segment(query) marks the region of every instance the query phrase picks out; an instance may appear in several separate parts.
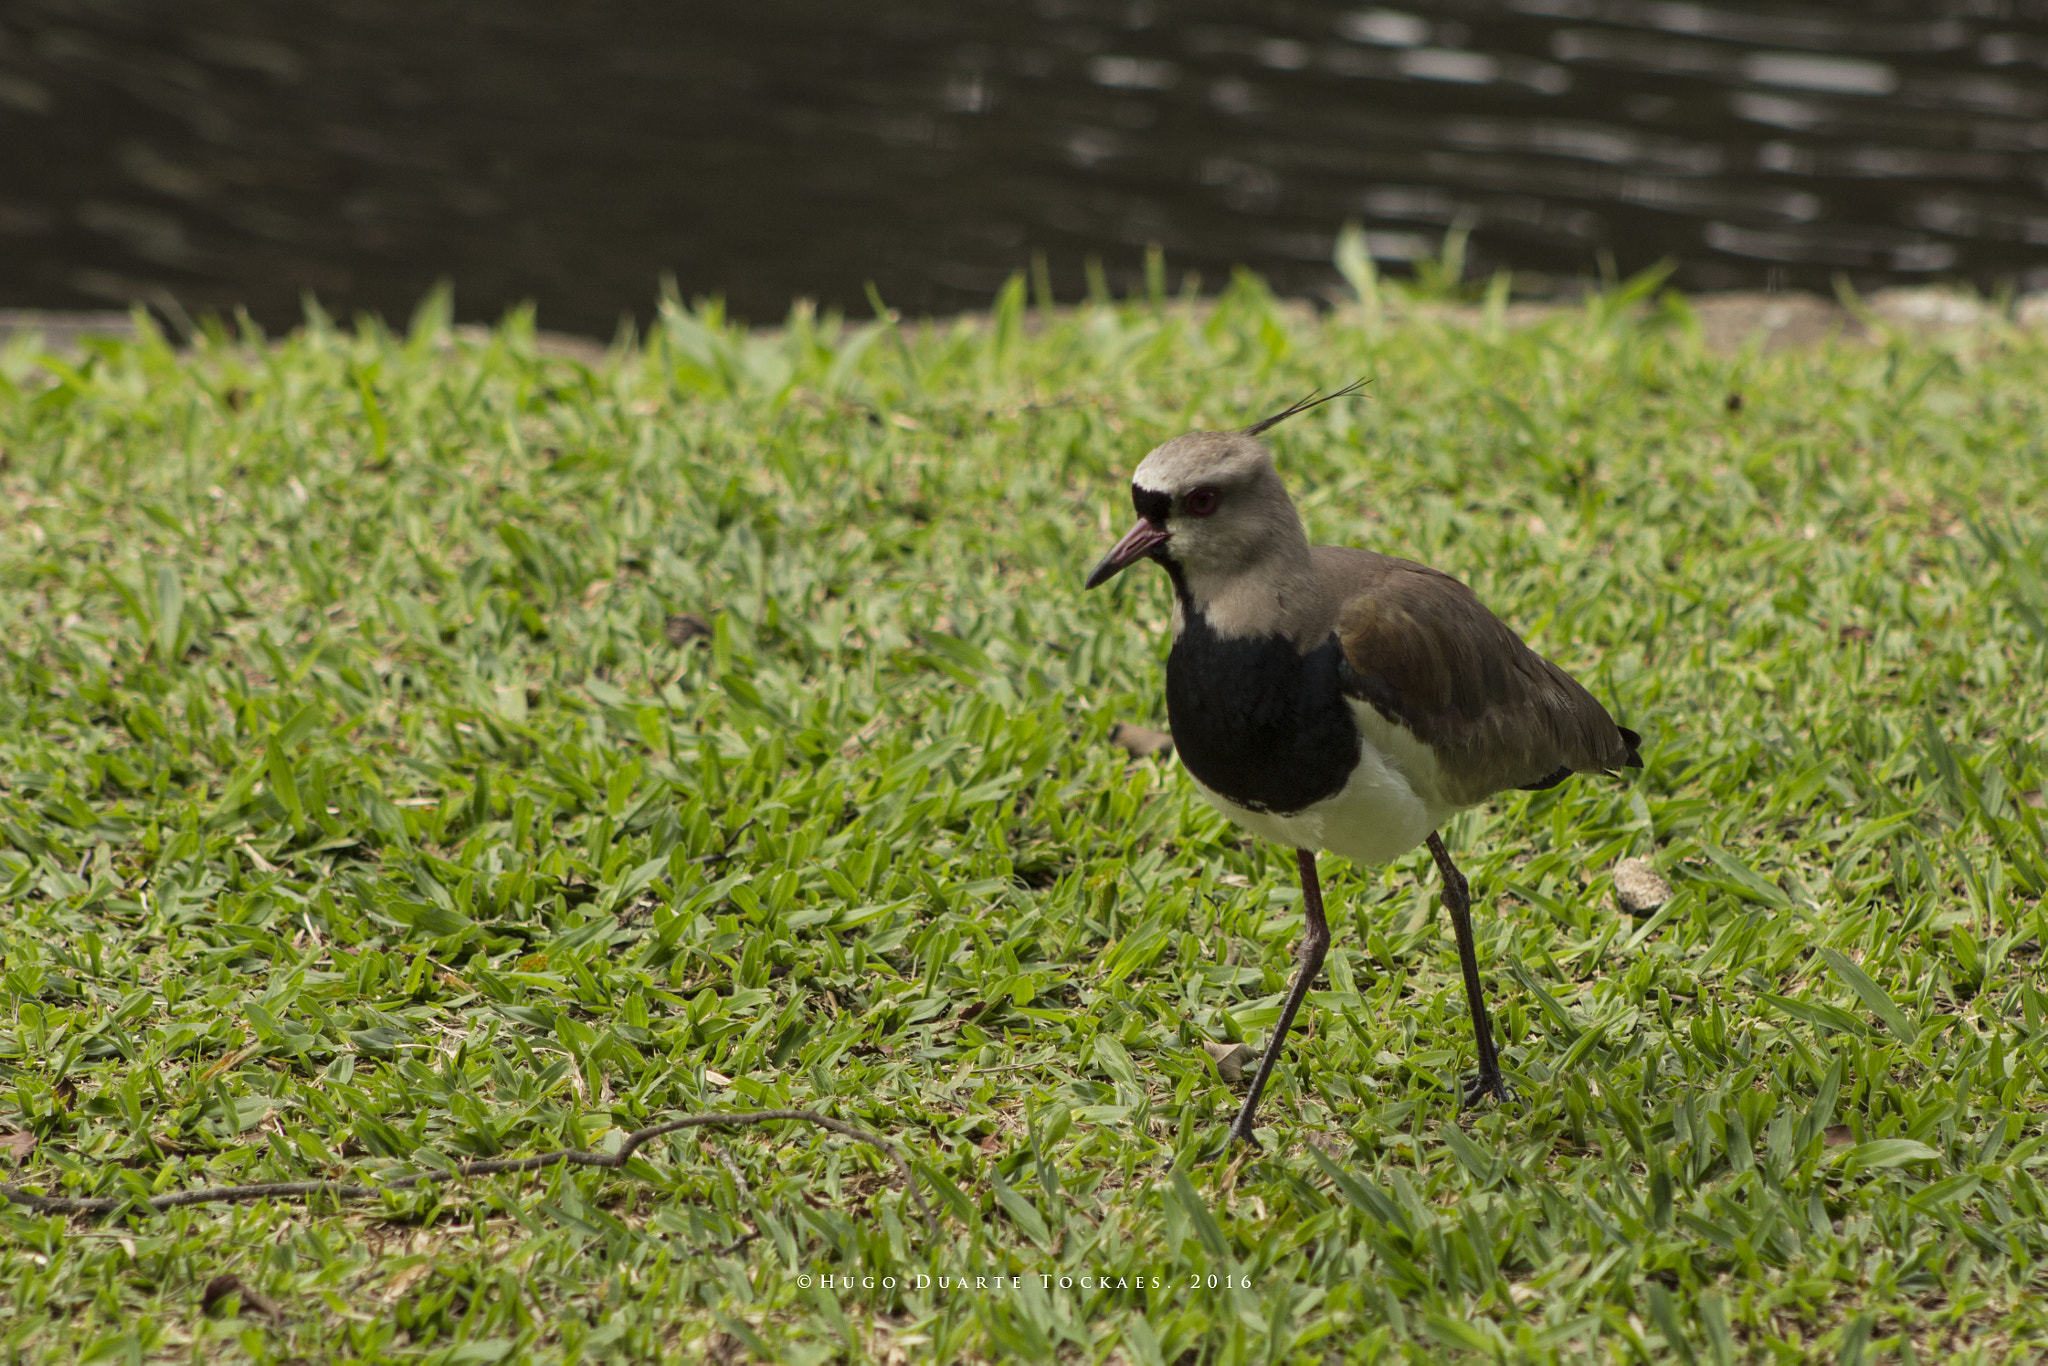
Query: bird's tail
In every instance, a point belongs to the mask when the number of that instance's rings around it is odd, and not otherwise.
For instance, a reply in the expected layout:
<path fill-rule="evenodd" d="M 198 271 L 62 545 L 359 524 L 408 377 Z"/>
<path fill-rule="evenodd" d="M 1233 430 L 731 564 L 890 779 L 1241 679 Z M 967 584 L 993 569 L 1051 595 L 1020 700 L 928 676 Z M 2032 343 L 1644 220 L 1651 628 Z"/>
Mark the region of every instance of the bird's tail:
<path fill-rule="evenodd" d="M 1623 766 L 1634 768 L 1643 768 L 1643 762 L 1639 751 L 1643 742 L 1640 734 L 1626 727 L 1617 727 L 1627 751 Z"/>

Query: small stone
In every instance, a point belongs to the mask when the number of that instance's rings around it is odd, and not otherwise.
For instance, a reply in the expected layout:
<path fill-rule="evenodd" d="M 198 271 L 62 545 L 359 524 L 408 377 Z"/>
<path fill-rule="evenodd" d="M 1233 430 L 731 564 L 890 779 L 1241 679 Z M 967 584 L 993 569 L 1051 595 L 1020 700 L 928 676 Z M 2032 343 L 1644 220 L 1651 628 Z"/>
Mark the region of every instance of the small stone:
<path fill-rule="evenodd" d="M 1631 915 L 1642 916 L 1655 911 L 1671 899 L 1673 890 L 1646 859 L 1626 858 L 1617 862 L 1614 869 L 1615 898 L 1621 909 Z"/>
<path fill-rule="evenodd" d="M 676 613 L 667 617 L 664 624 L 664 635 L 671 645 L 679 648 L 696 639 L 712 637 L 714 629 L 705 618 L 696 613 Z"/>
<path fill-rule="evenodd" d="M 1171 754 L 1173 750 L 1173 737 L 1168 733 L 1120 722 L 1113 726 L 1109 735 L 1110 741 L 1136 758 L 1142 759 Z"/>
<path fill-rule="evenodd" d="M 1246 1064 L 1255 1060 L 1258 1056 L 1247 1044 L 1209 1041 L 1205 1040 L 1201 1046 L 1210 1057 L 1220 1078 L 1227 1083 L 1235 1083 L 1243 1079 Z"/>

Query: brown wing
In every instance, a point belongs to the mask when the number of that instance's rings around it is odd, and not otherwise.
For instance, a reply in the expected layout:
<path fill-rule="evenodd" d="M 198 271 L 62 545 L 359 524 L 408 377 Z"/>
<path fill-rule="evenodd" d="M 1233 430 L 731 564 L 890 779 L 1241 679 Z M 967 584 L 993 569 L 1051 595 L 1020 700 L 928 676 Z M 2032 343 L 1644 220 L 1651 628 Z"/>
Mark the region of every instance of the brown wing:
<path fill-rule="evenodd" d="M 1431 746 L 1442 769 L 1447 798 L 1471 804 L 1504 789 L 1550 787 L 1574 771 L 1640 767 L 1638 736 L 1617 726 L 1604 707 L 1560 667 L 1533 652 L 1458 580 L 1413 562 L 1358 551 L 1336 554 L 1317 548 L 1325 583 L 1343 593 L 1335 629 L 1345 656 L 1345 689 Z"/>

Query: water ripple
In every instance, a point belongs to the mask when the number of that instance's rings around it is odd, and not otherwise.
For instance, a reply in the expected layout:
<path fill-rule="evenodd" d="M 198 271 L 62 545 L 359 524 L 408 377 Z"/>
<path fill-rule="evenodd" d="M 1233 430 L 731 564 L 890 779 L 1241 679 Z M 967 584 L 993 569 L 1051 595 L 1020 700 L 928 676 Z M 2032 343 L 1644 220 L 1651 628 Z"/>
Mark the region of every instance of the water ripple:
<path fill-rule="evenodd" d="M 548 325 L 608 332 L 619 309 L 643 307 L 666 271 L 686 294 L 723 292 L 738 315 L 774 319 L 795 293 L 859 311 L 869 279 L 902 309 L 970 308 L 1039 252 L 1059 294 L 1078 296 L 1092 255 L 1123 289 L 1138 283 L 1148 243 L 1213 286 L 1244 262 L 1296 293 L 1335 287 L 1327 256 L 1338 224 L 1354 218 L 1389 265 L 1430 256 L 1453 226 L 1469 229 L 1471 269 L 1513 268 L 1520 287 L 1569 289 L 1606 252 L 1625 270 L 1669 257 L 1687 287 L 1880 283 L 1938 275 L 2048 289 L 2048 11 L 2035 1 L 1941 0 L 1828 8 L 1739 0 L 1303 0 L 1284 8 L 1238 0 L 1038 0 L 1032 7 L 884 0 L 860 8 L 791 0 L 704 9 L 619 0 L 599 25 L 585 8 L 509 0 L 478 10 L 394 0 L 319 0 L 268 8 L 237 0 L 17 0 L 0 10 L 0 304 L 83 306 L 150 297 L 290 322 L 307 287 L 337 308 L 402 314 L 437 276 L 451 275 L 470 313 L 536 298 Z"/>

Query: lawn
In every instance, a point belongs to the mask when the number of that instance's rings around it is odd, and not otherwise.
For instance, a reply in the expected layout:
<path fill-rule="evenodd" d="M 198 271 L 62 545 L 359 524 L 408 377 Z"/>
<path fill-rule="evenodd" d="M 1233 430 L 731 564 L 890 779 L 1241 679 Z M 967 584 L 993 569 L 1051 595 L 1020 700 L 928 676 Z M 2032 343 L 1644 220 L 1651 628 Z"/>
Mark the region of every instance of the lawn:
<path fill-rule="evenodd" d="M 217 328 L 187 347 L 106 342 L 66 364 L 14 349 L 0 366 L 0 1179 L 95 1210 L 0 1209 L 0 1340 L 9 1361 L 1303 1361 L 2022 1362 L 2047 1350 L 2043 791 L 2048 677 L 2048 343 L 2001 329 L 1768 354 L 1707 351 L 1687 302 L 1637 285 L 1514 329 L 1498 310 L 1350 309 L 1316 319 L 1243 279 L 1210 303 L 1153 296 L 1047 312 L 1014 285 L 983 319 L 913 325 L 795 314 L 770 334 L 671 301 L 649 334 L 597 364 L 549 354 L 520 316 L 481 336 L 429 300 L 405 333 L 320 319 L 278 340 Z M 1336 945 L 1263 1110 L 1264 1155 L 1214 1158 L 1237 1097 L 1202 1045 L 1268 1037 L 1300 924 L 1290 855 L 1239 841 L 1168 759 L 1135 759 L 1108 739 L 1119 721 L 1162 728 L 1167 583 L 1145 568 L 1084 595 L 1081 577 L 1128 523 L 1127 472 L 1157 442 L 1191 427 L 1229 427 L 1362 375 L 1371 389 L 1276 428 L 1272 443 L 1316 539 L 1363 543 L 1451 570 L 1647 737 L 1641 774 L 1505 796 L 1446 829 L 1479 899 L 1479 940 L 1517 1100 L 1461 1114 L 1454 1083 L 1473 1055 L 1456 956 L 1426 852 L 1384 869 L 1323 862 Z M 206 1187 L 313 1181 L 380 1189 L 154 1207 L 149 1199 Z M 1675 894 L 1647 916 L 1616 906 L 1613 866 L 1650 859 Z M 765 1110 L 828 1116 L 668 1131 L 618 1157 L 629 1133 L 679 1117 Z M 463 1176 L 461 1165 L 569 1150 L 614 1162 Z"/>

